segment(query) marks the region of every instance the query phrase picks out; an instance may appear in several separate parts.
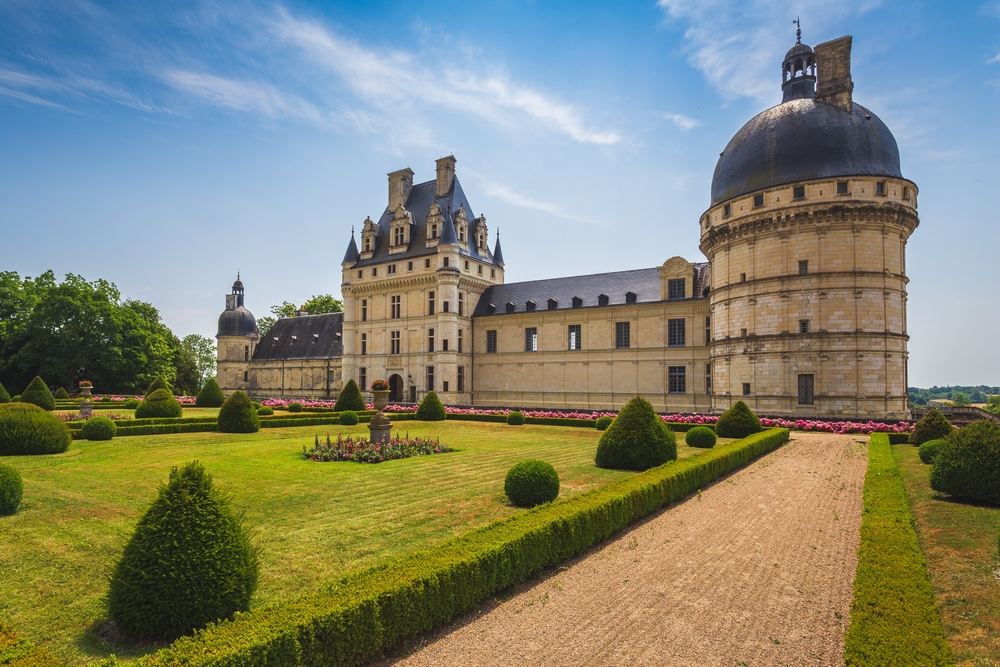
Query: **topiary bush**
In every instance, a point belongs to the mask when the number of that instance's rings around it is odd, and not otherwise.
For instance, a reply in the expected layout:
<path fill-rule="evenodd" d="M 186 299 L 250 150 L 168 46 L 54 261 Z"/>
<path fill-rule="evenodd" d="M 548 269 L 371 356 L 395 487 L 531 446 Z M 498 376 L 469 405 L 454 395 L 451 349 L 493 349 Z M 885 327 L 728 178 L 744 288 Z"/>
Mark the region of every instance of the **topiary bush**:
<path fill-rule="evenodd" d="M 361 411 L 366 410 L 366 405 L 360 389 L 354 379 L 349 379 L 335 402 L 334 410 L 340 412 L 348 410 Z"/>
<path fill-rule="evenodd" d="M 60 387 L 55 391 L 54 396 L 55 399 L 69 399 L 70 397 L 68 391 L 64 387 Z"/>
<path fill-rule="evenodd" d="M 445 420 L 447 415 L 443 404 L 437 396 L 435 392 L 429 391 L 420 404 L 416 413 L 415 419 L 425 421 L 436 421 Z"/>
<path fill-rule="evenodd" d="M 505 479 L 504 489 L 508 499 L 517 507 L 533 507 L 540 504 L 553 501 L 558 497 L 560 485 L 558 476 L 551 464 L 538 460 L 527 460 L 514 465 L 508 472 Z"/>
<path fill-rule="evenodd" d="M 172 394 L 171 388 L 161 376 L 157 376 L 150 384 L 144 394 L 144 398 L 148 398 L 155 390 L 163 389 Z"/>
<path fill-rule="evenodd" d="M 604 432 L 599 441 L 595 462 L 597 467 L 643 471 L 677 458 L 676 439 L 672 432 L 667 429 L 648 401 L 640 397 L 636 397 L 627 404 Z"/>
<path fill-rule="evenodd" d="M 218 428 L 219 432 L 236 433 L 250 433 L 260 431 L 260 420 L 249 398 L 241 391 L 235 391 L 224 403 L 220 409 L 218 419 Z"/>
<path fill-rule="evenodd" d="M 130 409 L 134 410 L 139 406 L 140 402 L 139 400 L 132 398 L 134 399 L 129 399 L 125 401 L 124 406 L 126 409 Z"/>
<path fill-rule="evenodd" d="M 92 441 L 99 441 L 110 440 L 115 436 L 117 429 L 115 422 L 106 417 L 92 417 L 86 421 L 82 427 L 81 432 L 84 439 Z"/>
<path fill-rule="evenodd" d="M 931 464 L 936 456 L 940 448 L 944 444 L 945 440 L 943 439 L 936 439 L 923 442 L 918 448 L 918 455 L 921 461 L 926 464 Z"/>
<path fill-rule="evenodd" d="M 37 375 L 29 384 L 20 397 L 20 402 L 34 404 L 45 410 L 51 411 L 55 409 L 55 399 L 43 380 Z"/>
<path fill-rule="evenodd" d="M 171 417 L 182 417 L 182 406 L 173 396 L 168 390 L 161 388 L 154 391 L 143 399 L 135 409 L 134 415 L 136 419 L 148 418 Z"/>
<path fill-rule="evenodd" d="M 915 424 L 909 440 L 910 444 L 918 446 L 927 441 L 942 438 L 954 432 L 954 427 L 940 412 L 935 409 L 931 409 Z"/>
<path fill-rule="evenodd" d="M 685 435 L 685 441 L 688 446 L 699 448 L 711 448 L 716 444 L 717 436 L 713 430 L 704 426 L 697 426 L 687 431 Z"/>
<path fill-rule="evenodd" d="M 759 419 L 743 401 L 739 401 L 721 415 L 715 426 L 715 432 L 718 437 L 733 438 L 742 438 L 761 431 L 763 427 Z"/>
<path fill-rule="evenodd" d="M 251 404 L 254 410 L 257 410 L 262 407 L 261 404 L 255 401 L 251 401 Z"/>
<path fill-rule="evenodd" d="M 104 396 L 98 401 L 104 403 L 112 402 L 112 400 L 110 396 Z"/>
<path fill-rule="evenodd" d="M 971 424 L 952 434 L 938 449 L 933 461 L 930 479 L 932 489 L 959 498 L 1000 505 L 1000 426 L 993 421 L 983 420 Z"/>
<path fill-rule="evenodd" d="M 359 417 L 355 411 L 351 410 L 347 410 L 340 414 L 339 418 L 339 422 L 341 425 L 350 426 L 357 425 L 359 422 Z"/>
<path fill-rule="evenodd" d="M 260 406 L 256 411 L 259 416 L 270 416 L 274 414 L 274 410 L 269 406 Z"/>
<path fill-rule="evenodd" d="M 169 641 L 221 619 L 231 618 L 237 611 L 246 611 L 258 580 L 258 555 L 241 520 L 230 506 L 228 498 L 213 487 L 211 477 L 197 461 L 180 468 L 174 468 L 166 485 L 160 487 L 157 497 L 139 521 L 111 579 L 108 601 L 109 616 L 124 634 L 134 639 Z"/>
<path fill-rule="evenodd" d="M 519 426 L 525 424 L 525 419 L 523 413 L 517 410 L 509 412 L 506 418 L 506 424 L 511 425 Z"/>
<path fill-rule="evenodd" d="M 70 429 L 57 417 L 30 403 L 10 403 L 0 406 L 0 456 L 9 455 L 27 455 L 60 453 L 66 451 L 71 441 Z"/>
<path fill-rule="evenodd" d="M 2 404 L 11 402 L 11 397 L 1 382 L 0 385 L 0 404 Z"/>
<path fill-rule="evenodd" d="M 13 468 L 0 463 L 0 516 L 14 515 L 23 497 L 23 483 L 21 475 Z"/>
<path fill-rule="evenodd" d="M 302 412 L 303 408 L 302 404 L 298 402 L 290 402 L 287 407 L 287 411 L 291 413 L 298 413 Z"/>
<path fill-rule="evenodd" d="M 610 416 L 602 416 L 597 419 L 595 425 L 596 429 L 600 431 L 606 430 L 612 423 L 614 418 Z"/>
<path fill-rule="evenodd" d="M 219 385 L 215 377 L 211 377 L 205 384 L 198 393 L 195 403 L 196 407 L 221 407 L 225 401 L 226 398 Z"/>
<path fill-rule="evenodd" d="M 12 402 L 20 402 L 21 398 L 21 395 L 19 394 L 12 396 L 11 401 Z"/>

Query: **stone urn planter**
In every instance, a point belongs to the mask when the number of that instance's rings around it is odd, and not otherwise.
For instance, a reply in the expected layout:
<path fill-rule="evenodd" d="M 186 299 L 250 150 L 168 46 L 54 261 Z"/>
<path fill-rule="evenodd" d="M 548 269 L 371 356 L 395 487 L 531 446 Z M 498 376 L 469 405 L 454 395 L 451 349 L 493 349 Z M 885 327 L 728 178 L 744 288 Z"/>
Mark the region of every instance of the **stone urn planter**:
<path fill-rule="evenodd" d="M 80 417 L 87 420 L 93 416 L 92 390 L 92 386 L 81 386 L 79 387 L 80 391 L 80 396 L 82 400 L 80 406 Z"/>
<path fill-rule="evenodd" d="M 383 410 L 388 404 L 389 390 L 373 390 L 374 400 L 374 406 L 377 411 L 372 417 L 368 425 L 370 432 L 370 441 L 374 443 L 383 443 L 389 441 L 392 425 L 390 419 L 384 414 Z"/>
<path fill-rule="evenodd" d="M 379 412 L 383 411 L 388 404 L 388 399 L 390 392 L 389 390 L 373 390 L 372 392 L 374 396 L 374 409 Z"/>

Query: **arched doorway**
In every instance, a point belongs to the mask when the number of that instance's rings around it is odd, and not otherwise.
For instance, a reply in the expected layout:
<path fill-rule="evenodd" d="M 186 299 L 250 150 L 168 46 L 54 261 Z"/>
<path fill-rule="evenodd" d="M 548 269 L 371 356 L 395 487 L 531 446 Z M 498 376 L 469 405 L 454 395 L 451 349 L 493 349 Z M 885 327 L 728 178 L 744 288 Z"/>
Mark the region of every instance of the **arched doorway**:
<path fill-rule="evenodd" d="M 390 390 L 389 397 L 389 401 L 392 403 L 397 403 L 403 401 L 403 380 L 399 374 L 392 374 L 389 379 L 388 382 Z"/>

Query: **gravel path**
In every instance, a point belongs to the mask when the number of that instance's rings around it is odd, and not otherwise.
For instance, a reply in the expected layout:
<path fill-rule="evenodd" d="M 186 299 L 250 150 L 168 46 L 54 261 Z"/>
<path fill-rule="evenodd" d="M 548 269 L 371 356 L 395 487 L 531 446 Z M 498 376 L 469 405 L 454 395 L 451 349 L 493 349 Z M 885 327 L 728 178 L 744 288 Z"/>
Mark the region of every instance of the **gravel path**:
<path fill-rule="evenodd" d="M 413 644 L 408 655 L 382 661 L 381 665 L 415 666 L 434 665 L 695 665 L 756 666 L 841 664 L 856 565 L 866 454 L 859 437 L 793 432 L 793 441 L 695 496 L 659 514 L 543 578 L 530 581 L 501 602 L 489 604 Z"/>

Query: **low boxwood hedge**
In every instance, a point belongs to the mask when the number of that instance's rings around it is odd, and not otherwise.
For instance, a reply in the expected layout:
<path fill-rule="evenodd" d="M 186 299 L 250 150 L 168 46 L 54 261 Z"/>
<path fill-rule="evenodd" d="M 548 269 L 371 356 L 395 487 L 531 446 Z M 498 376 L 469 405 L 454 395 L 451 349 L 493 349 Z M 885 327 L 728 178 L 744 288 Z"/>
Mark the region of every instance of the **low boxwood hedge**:
<path fill-rule="evenodd" d="M 903 482 L 891 450 L 888 433 L 872 433 L 870 441 L 867 471 L 864 484 L 862 521 L 860 529 L 859 560 L 855 579 L 850 626 L 846 635 L 844 659 L 847 666 L 895 665 L 902 666 L 953 665 L 954 660 L 946 639 L 928 576 L 926 562 L 918 544 Z"/>
<path fill-rule="evenodd" d="M 705 486 L 714 479 L 779 446 L 788 439 L 788 429 L 773 429 L 658 467 L 577 496 L 523 512 L 448 541 L 428 551 L 411 554 L 335 581 L 320 591 L 290 601 L 254 610 L 185 638 L 137 663 L 146 667 L 182 664 L 191 667 L 237 667 L 292 665 L 359 665 L 418 634 L 443 624 L 487 598 L 593 546 L 642 517 Z"/>
<path fill-rule="evenodd" d="M 0 620 L 0 665 L 7 667 L 64 667 L 65 663 L 57 658 L 54 654 L 43 648 L 37 646 L 21 635 L 16 632 L 8 625 Z"/>

